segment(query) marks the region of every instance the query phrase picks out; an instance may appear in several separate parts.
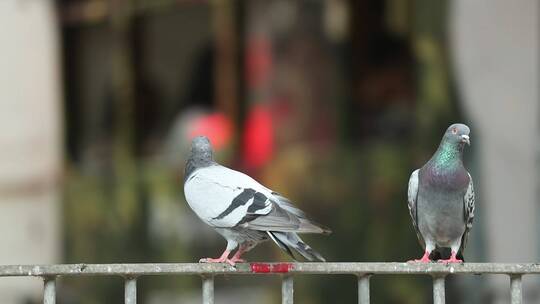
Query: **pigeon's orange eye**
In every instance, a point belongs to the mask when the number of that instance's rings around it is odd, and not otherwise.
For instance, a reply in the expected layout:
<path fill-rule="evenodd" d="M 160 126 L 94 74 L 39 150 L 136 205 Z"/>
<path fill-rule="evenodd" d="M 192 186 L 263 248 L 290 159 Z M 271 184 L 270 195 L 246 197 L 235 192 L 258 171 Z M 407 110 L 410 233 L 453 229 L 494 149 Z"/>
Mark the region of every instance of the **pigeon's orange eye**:
<path fill-rule="evenodd" d="M 457 129 L 456 128 L 452 128 L 451 132 L 454 134 L 457 134 Z"/>

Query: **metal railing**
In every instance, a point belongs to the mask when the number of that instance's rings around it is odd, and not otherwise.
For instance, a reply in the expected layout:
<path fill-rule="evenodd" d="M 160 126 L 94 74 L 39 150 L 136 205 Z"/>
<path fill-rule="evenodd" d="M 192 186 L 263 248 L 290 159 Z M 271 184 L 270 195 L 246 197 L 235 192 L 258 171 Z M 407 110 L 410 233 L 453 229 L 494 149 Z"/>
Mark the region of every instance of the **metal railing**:
<path fill-rule="evenodd" d="M 522 276 L 526 274 L 540 274 L 540 264 L 504 264 L 480 263 L 452 264 L 448 265 L 433 263 L 428 264 L 406 263 L 246 263 L 238 264 L 234 267 L 227 264 L 212 264 L 182 263 L 178 264 L 78 264 L 56 265 L 10 265 L 0 266 L 0 277 L 20 277 L 24 276 L 39 277 L 44 278 L 44 304 L 56 304 L 56 277 L 61 276 L 122 276 L 125 281 L 125 304 L 135 304 L 137 295 L 137 278 L 142 276 L 157 275 L 198 275 L 202 277 L 202 298 L 204 304 L 214 304 L 214 277 L 220 275 L 282 275 L 282 304 L 292 304 L 294 291 L 293 280 L 293 275 L 318 274 L 349 274 L 358 276 L 358 303 L 366 304 L 370 303 L 370 277 L 374 275 L 404 274 L 413 275 L 430 275 L 433 279 L 433 298 L 435 304 L 445 303 L 445 276 L 452 274 L 501 274 L 509 276 L 510 284 L 511 304 L 522 304 Z"/>

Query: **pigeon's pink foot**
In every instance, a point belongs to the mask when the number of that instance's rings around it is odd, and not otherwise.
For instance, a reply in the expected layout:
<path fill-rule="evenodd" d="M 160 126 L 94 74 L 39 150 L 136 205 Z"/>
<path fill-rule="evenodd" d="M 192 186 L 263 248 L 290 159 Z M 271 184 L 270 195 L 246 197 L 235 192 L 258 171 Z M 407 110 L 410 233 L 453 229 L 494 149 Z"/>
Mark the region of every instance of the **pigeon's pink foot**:
<path fill-rule="evenodd" d="M 230 262 L 232 262 L 234 267 L 234 263 L 241 263 L 245 262 L 245 260 L 240 258 L 243 253 L 245 253 L 246 249 L 247 248 L 243 245 L 241 245 L 238 250 L 235 254 L 230 260 Z"/>
<path fill-rule="evenodd" d="M 429 258 L 430 253 L 427 250 L 422 257 L 421 259 L 410 260 L 407 262 L 422 263 L 429 263 L 432 261 Z"/>
<path fill-rule="evenodd" d="M 451 253 L 451 257 L 448 259 L 443 259 L 438 261 L 438 262 L 446 264 L 453 263 L 463 263 L 463 260 L 459 259 L 456 258 L 457 253 L 453 251 Z"/>
<path fill-rule="evenodd" d="M 218 258 L 201 258 L 199 261 L 199 263 L 223 263 L 225 262 L 231 265 L 232 266 L 234 266 L 234 262 L 231 261 L 228 257 L 230 253 L 230 251 L 225 250 L 222 255 Z"/>
<path fill-rule="evenodd" d="M 233 263 L 244 263 L 245 261 L 244 259 L 238 258 L 236 258 L 234 257 L 229 260 Z"/>
<path fill-rule="evenodd" d="M 201 258 L 199 261 L 199 263 L 221 263 L 226 261 L 228 259 L 214 258 Z"/>

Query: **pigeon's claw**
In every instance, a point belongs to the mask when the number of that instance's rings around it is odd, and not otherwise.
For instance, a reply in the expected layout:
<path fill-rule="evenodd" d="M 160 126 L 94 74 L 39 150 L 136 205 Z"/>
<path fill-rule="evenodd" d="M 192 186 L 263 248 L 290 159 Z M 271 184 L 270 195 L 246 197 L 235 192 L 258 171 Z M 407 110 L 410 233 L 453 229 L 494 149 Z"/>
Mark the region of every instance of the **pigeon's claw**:
<path fill-rule="evenodd" d="M 236 258 L 234 257 L 230 259 L 231 262 L 236 263 L 242 263 L 247 262 L 243 259 L 239 258 Z"/>
<path fill-rule="evenodd" d="M 225 261 L 225 259 L 217 258 L 201 258 L 199 261 L 199 263 L 221 263 Z"/>
<path fill-rule="evenodd" d="M 463 263 L 463 260 L 459 259 L 456 258 L 457 253 L 453 251 L 451 253 L 451 257 L 448 259 L 442 259 L 437 261 L 440 263 L 448 264 L 451 263 Z"/>
<path fill-rule="evenodd" d="M 450 263 L 463 263 L 463 260 L 455 258 L 449 258 L 451 259 L 446 259 L 438 260 L 439 263 L 449 264 Z"/>
<path fill-rule="evenodd" d="M 427 250 L 422 257 L 423 258 L 413 260 L 409 260 L 408 263 L 429 263 L 432 261 L 429 258 L 430 253 Z"/>
<path fill-rule="evenodd" d="M 222 263 L 226 262 L 233 266 L 234 266 L 234 262 L 231 262 L 231 261 L 228 257 L 231 251 L 225 250 L 222 255 L 218 258 L 201 258 L 199 261 L 199 263 Z"/>
<path fill-rule="evenodd" d="M 227 259 L 225 262 L 234 267 L 236 263 L 235 262 L 235 261 L 231 259 Z"/>
<path fill-rule="evenodd" d="M 234 267 L 236 262 L 240 262 L 240 261 L 226 258 L 225 259 L 219 258 L 201 258 L 199 261 L 199 263 L 226 263 Z M 240 260 L 242 261 L 244 260 Z"/>

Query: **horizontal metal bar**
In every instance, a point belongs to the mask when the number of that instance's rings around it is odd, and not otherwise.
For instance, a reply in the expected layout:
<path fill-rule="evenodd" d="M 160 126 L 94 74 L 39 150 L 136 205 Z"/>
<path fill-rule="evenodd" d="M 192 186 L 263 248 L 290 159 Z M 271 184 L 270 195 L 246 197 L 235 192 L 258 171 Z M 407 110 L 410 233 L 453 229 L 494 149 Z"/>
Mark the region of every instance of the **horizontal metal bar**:
<path fill-rule="evenodd" d="M 50 265 L 0 265 L 0 277 L 13 276 L 77 276 L 84 275 L 123 276 L 193 274 L 199 275 L 210 274 L 282 274 L 286 273 L 297 274 L 351 274 L 355 275 L 368 274 L 495 274 L 540 274 L 540 264 L 513 264 L 479 263 L 452 264 L 448 265 L 436 263 L 423 264 L 417 263 L 346 263 L 244 263 L 238 264 L 234 267 L 223 263 L 210 264 L 200 263 L 154 264 L 72 264 Z"/>

